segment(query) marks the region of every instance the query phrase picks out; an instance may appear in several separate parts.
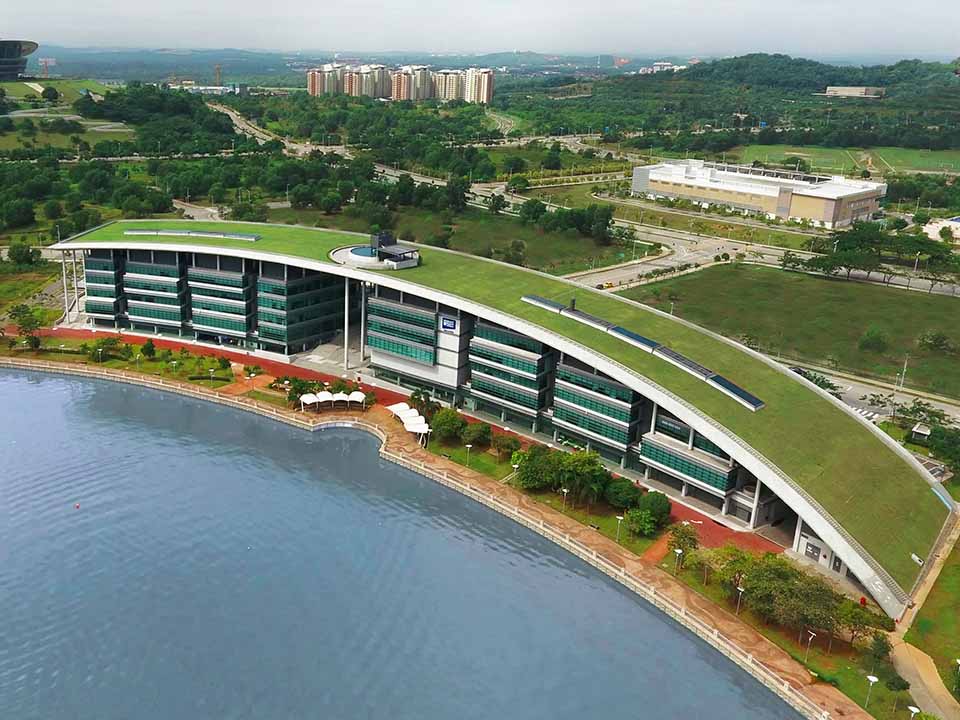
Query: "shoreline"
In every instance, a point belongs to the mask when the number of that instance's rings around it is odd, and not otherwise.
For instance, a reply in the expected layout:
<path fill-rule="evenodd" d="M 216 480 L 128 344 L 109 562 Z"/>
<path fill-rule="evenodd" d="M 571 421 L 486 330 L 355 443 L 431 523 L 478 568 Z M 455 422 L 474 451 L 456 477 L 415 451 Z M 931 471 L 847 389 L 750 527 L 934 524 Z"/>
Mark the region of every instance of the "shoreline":
<path fill-rule="evenodd" d="M 667 615 L 721 653 L 774 693 L 801 715 L 812 720 L 826 720 L 834 715 L 822 705 L 829 702 L 837 708 L 836 716 L 867 718 L 872 717 L 832 686 L 820 683 L 791 682 L 721 631 L 717 611 L 730 615 L 701 596 L 693 611 L 666 591 L 682 587 L 686 593 L 695 594 L 667 575 L 641 579 L 636 567 L 628 569 L 624 552 L 640 564 L 639 558 L 622 549 L 608 540 L 593 533 L 582 539 L 576 536 L 590 529 L 554 511 L 541 507 L 536 514 L 523 507 L 520 497 L 508 498 L 507 488 L 498 485 L 496 495 L 483 487 L 487 480 L 460 466 L 442 470 L 443 462 L 416 458 L 417 451 L 404 451 L 405 435 L 399 435 L 389 427 L 363 417 L 374 410 L 346 412 L 334 411 L 310 417 L 294 411 L 273 408 L 248 398 L 227 395 L 183 382 L 166 380 L 141 373 L 40 360 L 0 357 L 0 368 L 76 376 L 120 382 L 169 392 L 256 414 L 303 430 L 314 431 L 333 427 L 350 428 L 366 432 L 381 440 L 378 453 L 381 458 L 454 490 L 539 534 L 602 572 Z M 792 663 L 791 657 L 747 626 L 734 619 L 734 625 L 724 629 L 742 632 L 738 625 L 761 639 L 760 644 L 766 650 L 774 649 Z M 557 518 L 575 523 L 579 528 L 558 528 Z M 820 689 L 821 703 L 805 691 L 812 688 Z M 621 564 L 610 557 L 620 555 Z M 803 676 L 796 672 L 794 680 Z"/>

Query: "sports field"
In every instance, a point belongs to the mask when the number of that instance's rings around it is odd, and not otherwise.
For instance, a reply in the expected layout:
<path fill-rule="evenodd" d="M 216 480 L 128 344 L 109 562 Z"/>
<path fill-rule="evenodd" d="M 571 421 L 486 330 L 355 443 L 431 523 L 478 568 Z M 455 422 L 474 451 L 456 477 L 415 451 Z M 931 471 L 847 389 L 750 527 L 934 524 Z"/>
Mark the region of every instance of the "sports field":
<path fill-rule="evenodd" d="M 875 173 L 931 171 L 960 172 L 960 150 L 939 150 L 935 151 L 894 147 L 854 148 L 772 145 L 751 145 L 734 149 L 727 154 L 728 161 L 735 156 L 740 163 L 749 164 L 755 161 L 766 163 L 780 163 L 786 158 L 798 158 L 808 161 L 815 171 L 855 174 L 865 169 Z"/>

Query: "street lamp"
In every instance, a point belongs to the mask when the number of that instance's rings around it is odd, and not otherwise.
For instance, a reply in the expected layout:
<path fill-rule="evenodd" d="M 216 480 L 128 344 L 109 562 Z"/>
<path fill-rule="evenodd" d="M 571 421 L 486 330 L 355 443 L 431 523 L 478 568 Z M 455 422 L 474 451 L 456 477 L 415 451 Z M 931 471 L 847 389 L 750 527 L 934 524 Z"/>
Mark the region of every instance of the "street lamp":
<path fill-rule="evenodd" d="M 675 563 L 675 575 L 677 575 L 679 571 L 679 567 L 683 553 L 683 548 L 675 548 L 674 550 L 676 558 Z"/>
<path fill-rule="evenodd" d="M 738 598 L 736 612 L 735 614 L 738 616 L 741 608 L 742 596 L 746 589 L 741 586 L 736 587 L 738 594 Z"/>
<path fill-rule="evenodd" d="M 808 630 L 808 635 L 809 635 L 807 647 L 805 657 L 804 663 L 806 663 L 808 659 L 812 641 L 816 636 L 815 632 Z"/>
<path fill-rule="evenodd" d="M 867 679 L 869 683 L 868 692 L 865 700 L 864 709 L 866 709 L 869 703 L 870 696 L 872 689 L 873 685 L 878 681 L 877 677 L 873 675 L 868 675 L 866 679 Z"/>
<path fill-rule="evenodd" d="M 911 705 L 907 707 L 908 710 L 911 714 L 911 720 L 920 712 L 920 708 Z"/>
<path fill-rule="evenodd" d="M 138 353 L 136 357 L 136 362 L 138 371 L 139 371 L 140 365 L 140 361 L 143 355 Z"/>
<path fill-rule="evenodd" d="M 98 362 L 101 363 L 102 363 L 102 354 L 103 350 L 102 348 L 98 348 Z"/>
<path fill-rule="evenodd" d="M 472 447 L 472 444 L 467 443 L 465 446 L 467 452 L 466 457 L 466 466 L 469 467 L 470 459 L 470 451 Z"/>
<path fill-rule="evenodd" d="M 60 344 L 59 346 L 61 358 L 63 357 L 63 353 L 65 346 L 64 344 Z"/>
<path fill-rule="evenodd" d="M 171 361 L 171 363 L 173 367 L 173 373 L 176 374 L 176 371 L 177 361 L 173 360 L 175 361 Z"/>
<path fill-rule="evenodd" d="M 568 488 L 562 488 L 561 490 L 563 494 L 563 510 L 565 510 L 566 503 L 569 490 Z"/>
<path fill-rule="evenodd" d="M 616 542 L 619 543 L 620 541 L 620 532 L 621 526 L 624 516 L 618 515 L 616 517 L 617 521 L 617 525 Z"/>
<path fill-rule="evenodd" d="M 210 378 L 211 384 L 212 385 L 214 378 L 214 372 L 215 372 L 213 368 L 210 368 L 209 371 Z"/>

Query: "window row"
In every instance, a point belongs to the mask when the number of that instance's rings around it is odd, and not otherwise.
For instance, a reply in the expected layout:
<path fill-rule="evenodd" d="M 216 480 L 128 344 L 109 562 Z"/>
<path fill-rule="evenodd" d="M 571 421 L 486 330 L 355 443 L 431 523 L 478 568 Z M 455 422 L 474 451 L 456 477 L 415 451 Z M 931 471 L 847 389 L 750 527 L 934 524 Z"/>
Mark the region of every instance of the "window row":
<path fill-rule="evenodd" d="M 689 477 L 721 490 L 725 491 L 731 488 L 735 481 L 732 473 L 726 474 L 705 467 L 688 459 L 661 448 L 644 440 L 641 445 L 641 455 L 662 465 L 670 468 Z"/>
<path fill-rule="evenodd" d="M 625 445 L 629 443 L 629 431 L 625 428 L 608 424 L 592 416 L 577 412 L 564 406 L 554 406 L 554 418 L 566 422 Z"/>
<path fill-rule="evenodd" d="M 470 353 L 476 356 L 501 365 L 533 374 L 538 374 L 538 363 L 533 361 L 514 357 L 504 352 L 501 352 L 479 344 L 470 342 Z"/>
<path fill-rule="evenodd" d="M 533 389 L 539 389 L 539 384 L 537 380 L 483 364 L 472 361 L 470 363 L 471 373 L 490 376 L 519 385 Z"/>
<path fill-rule="evenodd" d="M 371 300 L 368 303 L 368 316 L 377 316 L 400 321 L 428 329 L 435 330 L 436 326 L 436 318 L 435 314 L 418 312 L 399 306 L 382 303 L 378 303 Z"/>
<path fill-rule="evenodd" d="M 633 402 L 633 391 L 615 381 L 598 376 L 575 372 L 561 365 L 557 369 L 557 378 L 586 389 L 626 402 Z"/>
<path fill-rule="evenodd" d="M 476 390 L 491 396 L 497 397 L 519 405 L 533 409 L 538 409 L 541 405 L 539 394 L 534 394 L 526 393 L 521 390 L 489 381 L 480 375 L 471 377 L 471 387 Z"/>
<path fill-rule="evenodd" d="M 424 364 L 433 365 L 435 361 L 435 352 L 422 346 L 406 343 L 396 339 L 368 333 L 366 342 L 369 347 L 416 361 Z"/>
<path fill-rule="evenodd" d="M 629 409 L 602 402 L 594 398 L 580 394 L 560 385 L 556 385 L 554 391 L 554 396 L 558 398 L 618 420 L 629 422 L 631 419 L 631 413 Z"/>

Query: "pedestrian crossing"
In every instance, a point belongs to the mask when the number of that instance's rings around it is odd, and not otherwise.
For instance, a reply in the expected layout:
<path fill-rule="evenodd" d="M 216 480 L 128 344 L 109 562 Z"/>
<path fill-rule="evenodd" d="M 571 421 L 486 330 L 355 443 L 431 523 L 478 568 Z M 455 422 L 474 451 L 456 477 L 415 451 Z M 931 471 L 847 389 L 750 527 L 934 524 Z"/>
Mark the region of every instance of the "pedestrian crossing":
<path fill-rule="evenodd" d="M 873 422 L 880 417 L 880 414 L 874 411 L 853 407 L 853 411 L 862 416 L 869 421 Z"/>

